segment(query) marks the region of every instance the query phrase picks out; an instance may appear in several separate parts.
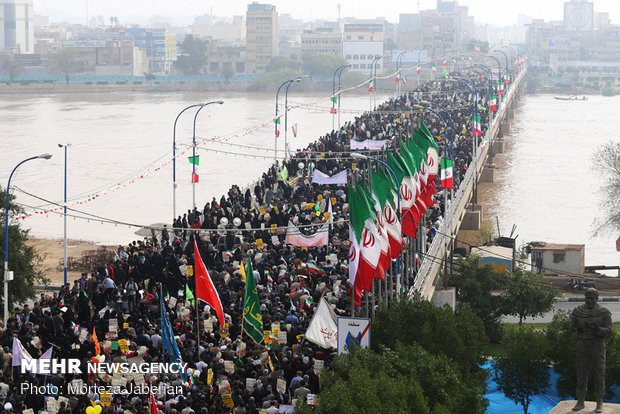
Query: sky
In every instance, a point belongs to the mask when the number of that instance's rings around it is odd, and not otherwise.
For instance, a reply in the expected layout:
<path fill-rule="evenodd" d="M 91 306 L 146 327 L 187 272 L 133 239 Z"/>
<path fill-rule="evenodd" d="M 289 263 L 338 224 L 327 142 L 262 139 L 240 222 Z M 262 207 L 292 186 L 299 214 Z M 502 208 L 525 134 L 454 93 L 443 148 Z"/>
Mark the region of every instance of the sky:
<path fill-rule="evenodd" d="M 146 24 L 151 16 L 156 15 L 166 16 L 174 19 L 175 24 L 182 25 L 191 24 L 195 16 L 212 13 L 216 16 L 244 15 L 249 1 L 243 0 L 34 0 L 35 13 L 51 17 L 52 22 L 68 21 L 85 23 L 87 14 L 91 17 L 101 15 L 108 21 L 110 16 L 118 17 L 121 24 L 129 24 L 133 23 Z M 341 16 L 364 18 L 384 17 L 397 24 L 399 13 L 415 13 L 419 10 L 433 9 L 436 5 L 436 0 L 334 0 L 267 0 L 262 3 L 275 4 L 279 13 L 290 13 L 293 17 L 308 20 L 319 19 L 336 20 L 338 16 L 337 4 L 341 4 Z M 564 0 L 460 0 L 459 5 L 469 6 L 469 14 L 474 16 L 476 21 L 503 26 L 515 25 L 519 14 L 547 20 L 562 20 Z M 594 10 L 600 12 L 609 12 L 612 22 L 616 24 L 620 23 L 620 0 L 594 0 Z"/>

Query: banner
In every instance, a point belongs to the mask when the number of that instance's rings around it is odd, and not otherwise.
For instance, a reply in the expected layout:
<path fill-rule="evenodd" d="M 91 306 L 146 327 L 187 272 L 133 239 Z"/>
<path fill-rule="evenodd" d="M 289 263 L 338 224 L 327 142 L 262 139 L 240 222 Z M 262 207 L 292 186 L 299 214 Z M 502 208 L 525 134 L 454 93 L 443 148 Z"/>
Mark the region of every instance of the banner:
<path fill-rule="evenodd" d="M 368 139 L 363 141 L 357 141 L 352 139 L 350 142 L 350 149 L 353 150 L 367 149 L 370 150 L 380 150 L 384 148 L 387 144 L 387 140 L 372 140 Z"/>
<path fill-rule="evenodd" d="M 323 173 L 317 169 L 314 169 L 312 176 L 312 183 L 321 184 L 347 184 L 347 172 L 348 171 L 344 170 L 332 176 L 327 175 Z"/>
<path fill-rule="evenodd" d="M 300 247 L 316 247 L 328 245 L 329 235 L 329 226 L 327 223 L 322 225 L 315 234 L 311 236 L 307 236 L 301 233 L 299 229 L 291 222 L 289 220 L 285 242 L 287 244 L 288 244 Z"/>

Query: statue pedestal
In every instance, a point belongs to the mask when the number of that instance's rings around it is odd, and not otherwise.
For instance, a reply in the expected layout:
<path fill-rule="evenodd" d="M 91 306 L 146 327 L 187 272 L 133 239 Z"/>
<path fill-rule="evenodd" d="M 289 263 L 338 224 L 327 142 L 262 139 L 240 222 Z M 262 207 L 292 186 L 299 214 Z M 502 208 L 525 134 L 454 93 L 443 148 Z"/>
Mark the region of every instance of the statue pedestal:
<path fill-rule="evenodd" d="M 588 414 L 593 413 L 596 407 L 596 402 L 592 401 L 585 401 L 585 408 L 581 410 L 576 412 L 572 411 L 572 408 L 575 406 L 576 402 L 575 400 L 569 400 L 565 401 L 561 401 L 549 414 Z M 603 403 L 603 414 L 620 414 L 620 404 Z"/>

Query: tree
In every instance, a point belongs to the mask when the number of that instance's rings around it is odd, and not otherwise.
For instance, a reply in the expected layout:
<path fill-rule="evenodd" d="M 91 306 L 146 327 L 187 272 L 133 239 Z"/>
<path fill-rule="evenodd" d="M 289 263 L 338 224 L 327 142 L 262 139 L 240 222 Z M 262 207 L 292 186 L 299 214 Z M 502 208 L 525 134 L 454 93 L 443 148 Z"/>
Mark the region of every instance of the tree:
<path fill-rule="evenodd" d="M 52 56 L 51 62 L 53 67 L 58 70 L 64 74 L 67 86 L 70 82 L 70 78 L 74 73 L 79 71 L 80 68 L 76 52 L 72 49 L 68 48 L 62 48 L 55 52 Z"/>
<path fill-rule="evenodd" d="M 303 73 L 309 75 L 311 81 L 316 77 L 331 80 L 334 72 L 336 68 L 347 63 L 347 61 L 341 56 L 324 54 L 306 53 L 302 55 L 302 61 L 301 68 Z"/>
<path fill-rule="evenodd" d="M 549 284 L 544 282 L 543 275 L 530 271 L 526 271 L 519 267 L 515 267 L 512 277 L 508 280 L 505 288 L 502 294 L 503 306 L 502 314 L 507 315 L 519 316 L 519 327 L 521 328 L 523 319 L 527 317 L 536 317 L 550 311 L 553 307 L 560 292 Z"/>
<path fill-rule="evenodd" d="M 14 273 L 14 280 L 9 283 L 10 288 L 9 305 L 10 310 L 13 303 L 21 303 L 35 296 L 35 285 L 47 285 L 49 281 L 39 269 L 43 257 L 38 254 L 34 246 L 28 244 L 28 235 L 29 231 L 21 228 L 19 224 L 11 224 L 9 219 L 9 267 Z M 4 226 L 6 212 L 5 207 L 6 193 L 2 187 L 0 187 L 0 198 L 2 201 L 2 213 L 0 216 L 2 223 L 0 230 L 0 237 L 2 241 L 1 253 L 4 258 L 4 239 L 6 230 Z M 9 210 L 11 213 L 9 217 L 17 215 L 24 211 L 13 203 L 14 196 L 10 193 Z"/>
<path fill-rule="evenodd" d="M 192 35 L 187 35 L 180 47 L 181 52 L 177 60 L 176 65 L 185 75 L 193 75 L 200 74 L 202 69 L 207 62 L 206 47 L 206 41 L 195 37 Z"/>
<path fill-rule="evenodd" d="M 224 82 L 228 82 L 231 80 L 235 73 L 233 68 L 232 65 L 228 64 L 224 64 L 220 70 L 219 75 L 226 81 Z"/>
<path fill-rule="evenodd" d="M 620 197 L 617 196 L 620 194 L 620 142 L 610 141 L 599 147 L 594 156 L 594 166 L 601 174 L 603 179 L 603 183 L 600 189 L 602 200 L 601 209 L 603 213 L 601 217 L 595 221 L 595 235 L 605 232 L 610 231 L 620 232 Z"/>
<path fill-rule="evenodd" d="M 265 69 L 266 73 L 278 71 L 282 69 L 288 69 L 299 70 L 299 66 L 300 66 L 298 62 L 294 62 L 287 58 L 282 56 L 273 56 Z"/>
<path fill-rule="evenodd" d="M 503 342 L 506 350 L 506 355 L 495 359 L 493 363 L 494 379 L 498 385 L 498 389 L 502 390 L 506 397 L 523 406 L 524 414 L 528 414 L 529 405 L 533 396 L 543 393 L 549 386 L 550 375 L 548 361 L 548 343 L 544 333 L 531 330 L 527 328 L 509 332 L 505 337 Z"/>
<path fill-rule="evenodd" d="M 289 68 L 285 68 L 274 72 L 266 73 L 259 79 L 254 81 L 248 85 L 248 91 L 256 91 L 271 92 L 275 93 L 277 89 L 284 81 L 296 78 L 302 75 L 299 71 Z M 298 91 L 305 87 L 306 82 L 302 82 L 295 85 L 295 89 Z M 281 91 L 280 97 L 283 97 L 284 91 Z"/>
<path fill-rule="evenodd" d="M 457 298 L 461 304 L 467 304 L 478 317 L 482 319 L 486 333 L 492 343 L 499 343 L 501 336 L 501 329 L 500 322 L 503 311 L 503 300 L 501 296 L 493 292 L 502 289 L 505 285 L 507 277 L 494 271 L 491 265 L 479 265 L 479 257 L 471 254 L 469 257 L 459 260 L 455 270 L 447 279 L 447 284 L 456 287 L 457 291 Z"/>
<path fill-rule="evenodd" d="M 20 73 L 22 68 L 15 58 L 13 54 L 2 54 L 0 57 L 0 72 L 9 78 L 9 85 L 18 77 Z"/>

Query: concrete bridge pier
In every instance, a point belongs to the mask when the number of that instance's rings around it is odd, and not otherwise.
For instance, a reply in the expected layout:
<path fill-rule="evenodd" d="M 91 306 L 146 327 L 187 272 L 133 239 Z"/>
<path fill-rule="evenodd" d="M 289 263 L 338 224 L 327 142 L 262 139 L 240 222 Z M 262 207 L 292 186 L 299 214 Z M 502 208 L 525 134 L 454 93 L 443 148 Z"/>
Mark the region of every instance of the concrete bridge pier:
<path fill-rule="evenodd" d="M 479 230 L 482 222 L 483 206 L 482 204 L 475 204 L 471 203 L 467 205 L 467 209 L 464 213 L 462 222 L 459 230 Z"/>
<path fill-rule="evenodd" d="M 486 183 L 490 183 L 494 182 L 494 179 L 496 167 L 495 164 L 487 164 L 486 166 L 485 164 L 483 171 L 481 172 L 479 182 Z"/>
<path fill-rule="evenodd" d="M 491 150 L 492 154 L 500 154 L 504 153 L 505 145 L 504 139 L 503 138 L 499 138 L 492 141 L 492 146 Z"/>

